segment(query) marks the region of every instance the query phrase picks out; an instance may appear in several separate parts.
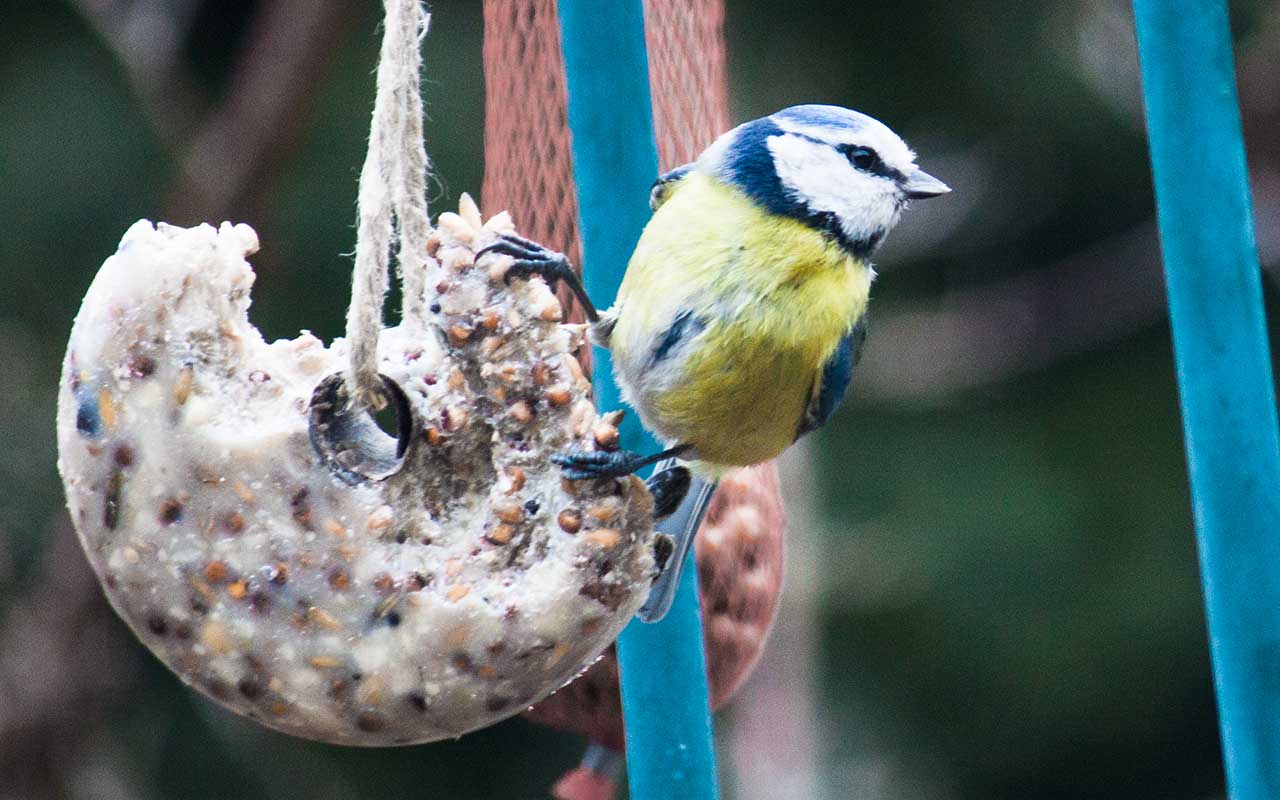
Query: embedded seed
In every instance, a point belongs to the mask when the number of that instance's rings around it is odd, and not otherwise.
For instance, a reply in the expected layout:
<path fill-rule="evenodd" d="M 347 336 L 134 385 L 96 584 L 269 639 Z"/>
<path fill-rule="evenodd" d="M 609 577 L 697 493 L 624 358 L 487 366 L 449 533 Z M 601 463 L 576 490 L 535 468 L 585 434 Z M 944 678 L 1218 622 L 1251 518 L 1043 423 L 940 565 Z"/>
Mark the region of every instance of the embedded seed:
<path fill-rule="evenodd" d="M 308 609 L 307 618 L 330 630 L 338 630 L 342 627 L 340 622 L 327 612 L 318 607 L 313 606 Z"/>
<path fill-rule="evenodd" d="M 247 594 L 247 583 L 243 580 L 239 580 L 230 584 L 227 589 L 228 595 L 234 599 L 241 599 Z"/>
<path fill-rule="evenodd" d="M 503 522 L 514 524 L 518 524 L 524 520 L 524 512 L 521 506 L 517 503 L 505 500 L 494 504 L 492 509 L 496 517 Z"/>
<path fill-rule="evenodd" d="M 488 273 L 490 281 L 496 283 L 502 281 L 514 262 L 510 257 L 500 257 L 494 258 L 490 258 L 491 263 Z"/>
<path fill-rule="evenodd" d="M 455 432 L 465 427 L 468 419 L 468 415 L 466 411 L 459 407 L 451 407 L 447 409 L 448 415 L 448 419 L 446 423 L 446 429 L 451 432 Z"/>
<path fill-rule="evenodd" d="M 390 506 L 384 505 L 375 509 L 370 515 L 366 523 L 368 531 L 373 534 L 378 535 L 390 528 L 394 521 L 394 512 Z"/>
<path fill-rule="evenodd" d="M 621 540 L 621 533 L 615 529 L 603 528 L 588 532 L 584 537 L 588 541 L 597 546 L 603 549 L 611 549 L 617 546 Z"/>
<path fill-rule="evenodd" d="M 457 602 L 468 594 L 470 590 L 469 586 L 465 584 L 460 584 L 449 589 L 446 595 L 450 601 Z"/>
<path fill-rule="evenodd" d="M 114 430 L 117 423 L 117 413 L 112 394 L 109 389 L 105 387 L 101 387 L 97 393 L 99 408 L 99 415 L 104 425 L 110 430 Z"/>
<path fill-rule="evenodd" d="M 619 513 L 619 509 L 615 506 L 600 504 L 593 504 L 586 509 L 586 514 L 595 521 L 601 523 L 609 523 L 618 517 Z"/>
<path fill-rule="evenodd" d="M 178 406 L 184 405 L 188 400 L 192 390 L 194 377 L 194 371 L 191 365 L 186 365 L 180 369 L 171 390 L 174 403 Z"/>
<path fill-rule="evenodd" d="M 465 377 L 461 370 L 456 367 L 450 374 L 448 381 L 448 387 L 455 390 L 462 389 L 465 385 Z"/>
<path fill-rule="evenodd" d="M 496 526 L 486 534 L 486 539 L 490 542 L 497 545 L 504 545 L 509 543 L 512 539 L 514 535 L 515 529 L 511 524 L 503 523 Z"/>
<path fill-rule="evenodd" d="M 459 558 L 452 558 L 447 561 L 446 568 L 446 573 L 447 577 L 452 578 L 460 574 L 463 568 L 463 561 Z"/>
<path fill-rule="evenodd" d="M 560 302 L 552 295 L 539 309 L 537 313 L 540 319 L 547 322 L 560 322 L 563 314 Z"/>
<path fill-rule="evenodd" d="M 439 445 L 443 437 L 439 430 L 433 426 L 430 426 L 424 431 L 424 435 L 429 445 L 433 447 Z"/>
<path fill-rule="evenodd" d="M 347 529 L 337 521 L 333 519 L 327 519 L 323 524 L 324 529 L 333 536 L 341 538 L 346 536 L 348 533 Z"/>
<path fill-rule="evenodd" d="M 509 362 L 504 364 L 498 369 L 498 374 L 501 380 L 507 383 L 514 382 L 517 376 L 518 370 L 515 364 Z"/>
<path fill-rule="evenodd" d="M 531 374 L 534 384 L 541 386 L 546 384 L 549 378 L 550 369 L 545 361 L 539 361 L 532 366 Z"/>
<path fill-rule="evenodd" d="M 532 418 L 533 414 L 527 402 L 521 400 L 513 404 L 508 410 L 508 414 L 519 423 L 524 424 L 529 422 Z"/>
<path fill-rule="evenodd" d="M 243 481 L 235 480 L 232 486 L 233 490 L 241 500 L 246 505 L 255 503 L 255 495 Z"/>
<path fill-rule="evenodd" d="M 575 382 L 580 384 L 585 382 L 585 376 L 577 359 L 571 355 L 566 354 L 562 356 L 562 362 Z"/>
<path fill-rule="evenodd" d="M 349 586 L 350 580 L 349 575 L 344 571 L 340 569 L 335 569 L 328 574 L 328 583 L 330 587 L 336 590 L 344 590 Z"/>
<path fill-rule="evenodd" d="M 459 323 L 452 325 L 449 329 L 449 337 L 456 345 L 466 341 L 472 333 L 471 329 Z"/>
<path fill-rule="evenodd" d="M 434 257 L 438 251 L 441 245 L 441 238 L 438 232 L 433 230 L 428 236 L 426 243 L 426 251 L 429 256 Z"/>
<path fill-rule="evenodd" d="M 593 433 L 593 438 L 597 446 L 603 450 L 613 450 L 617 448 L 619 443 L 619 433 L 617 428 L 603 421 L 595 426 Z"/>
<path fill-rule="evenodd" d="M 558 522 L 563 531 L 570 533 L 576 533 L 580 530 L 582 521 L 579 513 L 572 509 L 564 509 L 558 516 Z"/>
<path fill-rule="evenodd" d="M 497 335 L 485 337 L 482 342 L 481 349 L 483 355 L 487 358 L 491 359 L 500 348 L 507 343 L 505 337 Z"/>
<path fill-rule="evenodd" d="M 498 329 L 501 320 L 501 307 L 493 306 L 485 309 L 481 324 L 485 328 L 490 331 Z"/>
<path fill-rule="evenodd" d="M 459 198 L 459 216 L 470 225 L 473 229 L 480 229 L 484 226 L 481 215 L 477 205 L 469 193 L 463 192 Z"/>
<path fill-rule="evenodd" d="M 508 488 L 506 489 L 507 493 L 512 494 L 518 492 L 524 487 L 526 479 L 526 473 L 521 467 L 510 467 L 507 471 L 510 483 Z"/>
<path fill-rule="evenodd" d="M 474 241 L 475 230 L 463 217 L 456 213 L 447 211 L 440 214 L 437 220 L 437 227 L 453 239 L 464 244 L 470 244 Z"/>
<path fill-rule="evenodd" d="M 200 641 L 203 646 L 216 655 L 224 655 L 231 652 L 234 648 L 234 641 L 226 625 L 217 621 L 210 621 L 203 626 L 200 635 Z"/>
<path fill-rule="evenodd" d="M 203 573 L 205 580 L 211 583 L 220 583 L 226 579 L 228 574 L 227 566 L 224 562 L 215 560 L 208 563 L 204 568 Z"/>
<path fill-rule="evenodd" d="M 572 398 L 568 384 L 559 383 L 549 387 L 546 394 L 547 399 L 550 404 L 557 407 L 562 407 L 568 405 Z"/>

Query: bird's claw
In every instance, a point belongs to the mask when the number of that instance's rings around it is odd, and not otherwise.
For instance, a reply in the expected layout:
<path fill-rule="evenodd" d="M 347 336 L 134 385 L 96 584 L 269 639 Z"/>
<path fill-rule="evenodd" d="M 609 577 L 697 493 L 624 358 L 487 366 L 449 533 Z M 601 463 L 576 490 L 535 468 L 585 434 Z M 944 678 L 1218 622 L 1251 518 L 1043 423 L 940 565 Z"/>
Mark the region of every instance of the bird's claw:
<path fill-rule="evenodd" d="M 502 234 L 498 241 L 479 250 L 474 257 L 478 260 L 483 255 L 491 253 L 512 257 L 513 261 L 503 278 L 506 283 L 517 277 L 526 278 L 532 275 L 538 275 L 544 278 L 553 291 L 560 280 L 565 279 L 574 272 L 565 254 L 554 251 L 528 239 L 512 234 Z"/>
<path fill-rule="evenodd" d="M 602 478 L 615 478 L 631 474 L 647 463 L 644 457 L 630 451 L 584 451 L 575 449 L 567 452 L 552 455 L 550 460 L 562 467 L 564 476 L 571 480 L 584 480 Z"/>

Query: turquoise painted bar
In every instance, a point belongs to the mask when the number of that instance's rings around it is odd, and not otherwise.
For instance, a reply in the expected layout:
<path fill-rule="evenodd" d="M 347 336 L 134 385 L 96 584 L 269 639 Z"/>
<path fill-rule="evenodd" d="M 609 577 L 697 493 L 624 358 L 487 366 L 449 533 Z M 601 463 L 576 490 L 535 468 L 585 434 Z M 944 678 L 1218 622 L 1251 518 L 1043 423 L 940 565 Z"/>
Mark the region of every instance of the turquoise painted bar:
<path fill-rule="evenodd" d="M 1235 800 L 1273 800 L 1280 797 L 1280 438 L 1233 65 L 1227 7 L 1224 0 L 1134 0 L 1154 179 L 1194 511 L 1229 794 Z"/>
<path fill-rule="evenodd" d="M 642 3 L 638 0 L 559 0 L 559 12 L 568 88 L 568 111 L 583 249 L 585 285 L 598 306 L 607 307 L 614 297 L 632 251 L 649 216 L 648 193 L 659 171 L 652 115 Z M 633 621 L 620 637 L 618 645 L 627 740 L 628 776 L 631 800 L 715 800 L 719 795 L 693 555 L 691 551 L 674 606 L 663 622 L 651 625 Z M 609 409 L 622 407 L 607 352 L 597 348 L 593 378 L 599 407 Z M 648 453 L 659 447 L 630 413 L 622 429 L 623 446 Z"/>

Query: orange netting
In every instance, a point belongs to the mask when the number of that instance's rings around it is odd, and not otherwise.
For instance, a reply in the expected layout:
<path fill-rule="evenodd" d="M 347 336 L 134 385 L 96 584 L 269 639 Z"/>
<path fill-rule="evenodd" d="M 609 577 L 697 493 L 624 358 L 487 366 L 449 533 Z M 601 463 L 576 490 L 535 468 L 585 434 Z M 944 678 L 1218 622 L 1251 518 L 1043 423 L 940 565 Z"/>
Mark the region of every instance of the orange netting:
<path fill-rule="evenodd" d="M 563 58 L 555 0 L 485 0 L 483 53 L 486 79 L 485 177 L 481 196 L 487 213 L 510 209 L 522 234 L 567 254 L 576 265 L 581 261 Z M 775 466 L 767 464 L 733 473 L 722 486 L 695 542 L 713 703 L 719 706 L 741 684 L 757 657 L 775 610 L 781 574 L 783 518 Z M 723 0 L 645 0 L 646 32 L 656 137 L 662 171 L 692 160 L 728 126 Z M 542 724 L 579 731 L 614 748 L 621 747 L 622 724 L 617 685 L 617 665 L 611 652 L 579 679 L 526 714 Z M 561 288 L 571 319 L 581 320 L 581 312 Z"/>
<path fill-rule="evenodd" d="M 485 173 L 481 203 L 488 213 L 511 208 L 522 234 L 568 255 L 575 265 L 581 260 L 567 112 L 567 91 L 555 0 L 485 0 L 483 56 L 486 80 Z M 661 171 L 690 161 L 728 126 L 723 0 L 647 0 L 644 7 L 655 125 Z"/>

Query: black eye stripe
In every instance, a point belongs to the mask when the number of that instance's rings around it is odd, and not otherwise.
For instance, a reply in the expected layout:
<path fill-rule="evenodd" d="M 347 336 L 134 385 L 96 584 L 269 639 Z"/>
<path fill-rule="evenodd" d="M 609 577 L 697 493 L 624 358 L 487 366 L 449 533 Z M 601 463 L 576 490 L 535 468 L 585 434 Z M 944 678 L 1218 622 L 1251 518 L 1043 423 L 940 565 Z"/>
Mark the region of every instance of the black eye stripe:
<path fill-rule="evenodd" d="M 863 145 L 847 144 L 833 146 L 836 150 L 847 157 L 850 153 L 857 149 L 864 149 L 870 152 L 876 160 L 870 169 L 860 170 L 868 173 L 887 178 L 900 183 L 905 181 L 905 175 L 900 171 L 888 166 L 873 148 Z M 795 136 L 809 142 L 821 145 L 832 146 L 830 143 L 808 134 L 792 131 L 782 131 L 789 135 Z"/>

